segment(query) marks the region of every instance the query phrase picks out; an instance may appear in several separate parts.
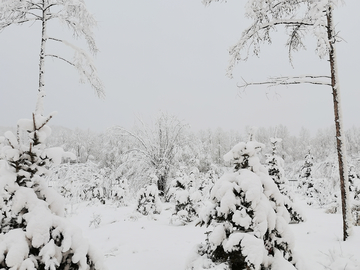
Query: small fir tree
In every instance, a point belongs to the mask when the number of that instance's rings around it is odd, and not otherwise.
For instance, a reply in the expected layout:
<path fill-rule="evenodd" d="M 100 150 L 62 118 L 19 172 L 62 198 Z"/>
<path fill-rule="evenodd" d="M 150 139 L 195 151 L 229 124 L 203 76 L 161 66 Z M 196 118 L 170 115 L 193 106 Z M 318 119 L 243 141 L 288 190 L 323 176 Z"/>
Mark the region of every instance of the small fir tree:
<path fill-rule="evenodd" d="M 356 226 L 360 226 L 360 178 L 358 174 L 356 173 L 355 168 L 352 164 L 349 169 L 349 179 L 350 197 L 352 200 L 352 204 L 351 211 L 355 227 Z"/>
<path fill-rule="evenodd" d="M 151 175 L 151 179 L 149 184 L 145 185 L 145 187 L 141 188 L 138 193 L 137 196 L 137 202 L 136 211 L 137 211 L 143 215 L 149 215 L 160 214 L 162 209 L 161 201 L 160 200 L 159 195 L 159 191 L 157 187 L 157 185 L 158 179 L 156 175 Z"/>
<path fill-rule="evenodd" d="M 104 176 L 96 172 L 90 177 L 84 186 L 86 188 L 84 189 L 85 197 L 93 203 L 97 203 L 100 202 L 101 204 L 105 204 L 105 191 L 103 186 L 104 182 Z"/>
<path fill-rule="evenodd" d="M 53 116 L 45 117 L 33 114 L 32 119 L 23 119 L 18 121 L 17 132 L 16 136 L 11 132 L 6 132 L 0 141 L 4 144 L 1 150 L 0 183 L 0 269 L 48 269 L 52 270 L 59 269 L 103 269 L 101 259 L 93 249 L 81 235 L 80 230 L 74 227 L 63 218 L 64 210 L 64 200 L 56 191 L 48 187 L 44 179 L 50 165 L 54 163 L 60 163 L 63 157 L 73 156 L 69 153 L 64 152 L 62 148 L 45 148 L 45 141 L 51 133 L 51 129 L 46 125 Z"/>
<path fill-rule="evenodd" d="M 173 180 L 170 188 L 168 193 L 171 197 L 175 204 L 175 208 L 171 220 L 171 224 L 179 224 L 183 225 L 190 222 L 194 221 L 198 216 L 198 210 L 200 207 L 201 200 L 201 196 L 200 192 L 194 185 L 194 180 L 192 176 L 189 176 L 182 172 L 178 172 L 178 177 Z"/>
<path fill-rule="evenodd" d="M 115 200 L 118 206 L 125 206 L 127 205 L 127 201 L 129 194 L 129 187 L 128 183 L 127 178 L 123 177 L 123 178 L 118 177 L 116 180 L 116 182 L 111 191 L 113 200 Z"/>
<path fill-rule="evenodd" d="M 350 185 L 349 188 L 352 193 L 352 197 L 356 200 L 360 200 L 360 178 L 358 174 L 356 173 L 355 168 L 353 165 L 350 165 L 349 168 L 349 181 Z"/>
<path fill-rule="evenodd" d="M 224 156 L 226 161 L 234 160 L 234 171 L 223 175 L 215 184 L 211 192 L 212 204 L 201 214 L 201 224 L 214 227 L 208 234 L 205 242 L 197 247 L 196 251 L 188 264 L 187 269 L 225 269 L 229 270 L 248 269 L 270 269 L 274 270 L 295 269 L 295 259 L 293 253 L 293 237 L 288 225 L 289 217 L 283 203 L 283 198 L 267 171 L 261 164 L 257 155 L 263 145 L 255 141 L 238 143 L 231 151 Z"/>
<path fill-rule="evenodd" d="M 317 192 L 314 185 L 314 180 L 312 174 L 312 168 L 314 164 L 314 159 L 311 153 L 311 149 L 309 147 L 308 153 L 306 154 L 304 163 L 300 170 L 299 181 L 298 187 L 300 190 L 301 194 L 302 194 L 312 199 L 308 201 L 308 204 L 314 204 L 313 199 L 315 195 L 314 193 L 318 193 Z"/>
<path fill-rule="evenodd" d="M 294 198 L 287 179 L 283 168 L 284 166 L 284 161 L 281 157 L 277 155 L 277 144 L 283 140 L 279 138 L 271 138 L 270 140 L 272 148 L 272 154 L 268 157 L 266 161 L 268 172 L 271 177 L 277 186 L 280 192 L 283 196 L 285 206 L 289 213 L 291 218 L 290 222 L 295 223 L 303 222 L 305 219 L 302 213 L 300 208 L 294 202 Z"/>
<path fill-rule="evenodd" d="M 204 174 L 201 178 L 199 190 L 200 190 L 204 198 L 204 199 L 208 199 L 210 197 L 210 193 L 215 182 L 218 177 L 214 169 L 210 169 L 209 171 Z"/>

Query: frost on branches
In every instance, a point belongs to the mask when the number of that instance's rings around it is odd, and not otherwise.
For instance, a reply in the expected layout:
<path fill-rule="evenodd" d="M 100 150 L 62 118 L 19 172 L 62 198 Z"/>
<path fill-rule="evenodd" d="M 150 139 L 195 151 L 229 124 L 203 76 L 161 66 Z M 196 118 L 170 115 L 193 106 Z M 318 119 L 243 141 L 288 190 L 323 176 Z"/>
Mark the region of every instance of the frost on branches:
<path fill-rule="evenodd" d="M 224 156 L 225 160 L 234 162 L 234 172 L 225 174 L 215 183 L 211 193 L 212 205 L 201 214 L 202 225 L 212 226 L 212 230 L 208 232 L 206 241 L 198 246 L 186 269 L 225 269 L 229 270 L 242 269 L 253 269 L 292 270 L 296 269 L 296 260 L 293 253 L 294 240 L 288 224 L 290 217 L 284 206 L 283 198 L 274 182 L 267 172 L 266 168 L 261 165 L 257 154 L 264 145 L 255 141 L 240 143 L 234 146 L 231 151 Z"/>
<path fill-rule="evenodd" d="M 268 172 L 271 177 L 277 186 L 280 192 L 283 196 L 284 204 L 286 208 L 290 214 L 290 218 L 291 218 L 290 222 L 295 223 L 303 222 L 305 219 L 302 213 L 300 208 L 296 204 L 294 201 L 293 195 L 291 190 L 287 179 L 284 172 L 284 161 L 281 157 L 277 155 L 277 144 L 283 140 L 279 138 L 271 138 L 270 140 L 272 147 L 272 154 L 268 157 L 266 161 Z"/>
<path fill-rule="evenodd" d="M 179 171 L 177 177 L 172 181 L 171 186 L 168 192 L 175 204 L 175 211 L 171 219 L 171 223 L 174 224 L 184 225 L 195 220 L 198 216 L 198 212 L 201 205 L 202 195 L 200 191 L 195 187 L 194 174 L 187 175 L 187 174 Z"/>
<path fill-rule="evenodd" d="M 157 176 L 153 175 L 151 177 L 150 183 L 146 185 L 142 188 L 139 191 L 137 195 L 137 202 L 136 211 L 137 211 L 143 215 L 147 215 L 160 214 L 162 209 L 162 205 L 159 196 L 159 191 L 157 187 L 157 183 L 158 179 Z"/>
<path fill-rule="evenodd" d="M 51 129 L 46 125 L 53 116 L 45 117 L 34 114 L 32 119 L 22 119 L 18 121 L 17 131 L 16 135 L 9 131 L 1 138 L 0 193 L 0 269 L 19 269 L 23 270 L 48 269 L 52 270 L 59 269 L 103 269 L 101 258 L 81 235 L 81 231 L 68 223 L 63 217 L 64 209 L 63 198 L 45 183 L 44 177 L 47 173 L 47 169 L 52 163 L 59 164 L 63 158 L 73 158 L 72 154 L 64 152 L 62 148 L 45 148 L 46 138 L 51 134 Z"/>

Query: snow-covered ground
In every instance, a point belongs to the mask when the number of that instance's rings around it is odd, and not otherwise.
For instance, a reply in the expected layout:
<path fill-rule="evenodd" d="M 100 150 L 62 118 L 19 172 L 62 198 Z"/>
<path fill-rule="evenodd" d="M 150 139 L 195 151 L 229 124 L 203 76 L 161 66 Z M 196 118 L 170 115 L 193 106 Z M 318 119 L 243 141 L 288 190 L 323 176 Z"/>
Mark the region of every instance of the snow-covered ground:
<path fill-rule="evenodd" d="M 205 232 L 209 229 L 204 227 L 196 227 L 194 223 L 184 226 L 176 226 L 169 223 L 171 215 L 171 204 L 164 204 L 162 214 L 157 216 L 153 219 L 135 213 L 133 205 L 118 208 L 114 205 L 89 205 L 85 203 L 73 205 L 70 220 L 82 228 L 84 236 L 104 254 L 107 270 L 183 270 L 194 246 L 205 240 Z M 306 270 L 322 270 L 326 269 L 337 270 L 360 270 L 360 227 L 354 227 L 352 236 L 346 242 L 342 241 L 342 219 L 340 214 L 326 214 L 323 209 L 317 209 L 307 206 L 303 201 L 299 201 L 308 220 L 303 223 L 290 225 L 295 237 L 295 251 L 299 259 L 300 268 Z M 93 221 L 98 217 L 101 224 L 97 225 Z"/>

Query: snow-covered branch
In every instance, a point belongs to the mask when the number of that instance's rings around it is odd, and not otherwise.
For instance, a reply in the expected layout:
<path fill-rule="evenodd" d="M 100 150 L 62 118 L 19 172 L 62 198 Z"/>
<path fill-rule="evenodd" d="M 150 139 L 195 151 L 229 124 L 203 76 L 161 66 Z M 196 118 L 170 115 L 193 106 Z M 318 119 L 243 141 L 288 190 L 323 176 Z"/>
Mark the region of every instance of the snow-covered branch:
<path fill-rule="evenodd" d="M 0 2 L 0 31 L 9 26 L 15 24 L 21 24 L 37 20 L 41 20 L 41 16 L 32 11 L 39 10 L 34 4 L 28 1 L 15 1 L 5 0 Z"/>
<path fill-rule="evenodd" d="M 148 153 L 148 147 L 147 145 L 142 138 L 138 136 L 132 132 L 121 127 L 115 127 L 115 129 L 127 134 L 134 138 L 141 144 Z"/>
<path fill-rule="evenodd" d="M 76 68 L 79 74 L 80 78 L 80 82 L 83 83 L 87 80 L 93 88 L 98 96 L 99 97 L 104 97 L 105 95 L 104 87 L 98 75 L 97 70 L 94 64 L 92 58 L 84 50 L 65 40 L 57 39 L 52 37 L 48 39 L 60 42 L 66 45 L 71 48 L 74 52 L 74 57 L 73 61 L 66 60 L 65 58 L 58 56 L 49 54 L 48 56 L 54 57 L 62 60 L 68 63 Z"/>
<path fill-rule="evenodd" d="M 296 1 L 291 1 L 285 0 L 279 1 L 249 0 L 246 6 L 246 10 L 245 15 L 253 21 L 251 25 L 243 31 L 239 40 L 235 45 L 231 47 L 229 52 L 230 58 L 227 72 L 227 76 L 232 77 L 233 69 L 239 61 L 247 61 L 251 51 L 259 57 L 261 46 L 264 43 L 271 44 L 271 31 L 284 28 L 288 37 L 286 45 L 289 51 L 288 55 L 290 63 L 292 64 L 292 52 L 305 48 L 304 42 L 305 34 L 312 33 L 317 40 L 317 46 L 316 51 L 319 57 L 322 58 L 329 54 L 329 42 L 327 38 L 327 24 L 325 16 L 328 5 L 336 3 L 338 1 L 312 1 L 308 0 Z M 217 2 L 220 0 L 203 0 L 203 3 L 207 5 L 213 2 Z"/>
<path fill-rule="evenodd" d="M 95 41 L 93 37 L 94 35 L 92 29 L 97 25 L 96 21 L 92 15 L 87 10 L 85 4 L 83 0 L 74 0 L 70 1 L 63 2 L 63 8 L 61 12 L 53 16 L 60 20 L 60 21 L 71 29 L 75 37 L 83 37 L 86 41 L 89 47 L 90 51 L 95 55 L 98 51 Z"/>
<path fill-rule="evenodd" d="M 47 54 L 44 56 L 49 57 L 51 57 L 59 59 L 73 66 L 75 66 L 73 63 L 66 59 L 57 55 L 51 54 Z"/>
<path fill-rule="evenodd" d="M 123 153 L 125 155 L 130 154 L 128 153 L 136 152 L 140 153 L 145 156 L 151 161 L 153 159 L 151 155 L 148 155 L 150 154 L 138 148 L 134 148 L 129 150 L 128 150 Z"/>
<path fill-rule="evenodd" d="M 249 86 L 262 85 L 267 85 L 271 87 L 282 85 L 287 85 L 306 84 L 310 84 L 327 86 L 331 86 L 331 78 L 332 77 L 328 76 L 303 75 L 305 76 L 296 76 L 274 77 L 270 77 L 267 81 L 259 82 L 248 82 L 244 79 L 243 78 L 244 83 L 240 85 L 237 86 L 240 88 L 245 88 Z"/>

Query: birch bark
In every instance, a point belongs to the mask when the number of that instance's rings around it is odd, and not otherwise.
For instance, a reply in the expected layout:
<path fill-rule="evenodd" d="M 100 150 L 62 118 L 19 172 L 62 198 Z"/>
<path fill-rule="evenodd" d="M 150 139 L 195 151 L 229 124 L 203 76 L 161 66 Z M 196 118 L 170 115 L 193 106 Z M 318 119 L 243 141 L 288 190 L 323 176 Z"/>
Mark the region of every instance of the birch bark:
<path fill-rule="evenodd" d="M 46 0 L 42 0 L 42 16 L 41 20 L 42 24 L 42 28 L 41 43 L 39 59 L 39 83 L 38 94 L 35 111 L 35 115 L 39 114 L 42 115 L 43 113 L 43 105 L 44 97 L 46 96 L 45 91 L 45 83 L 44 79 L 45 63 L 46 50 L 47 34 L 47 15 L 49 7 Z"/>

